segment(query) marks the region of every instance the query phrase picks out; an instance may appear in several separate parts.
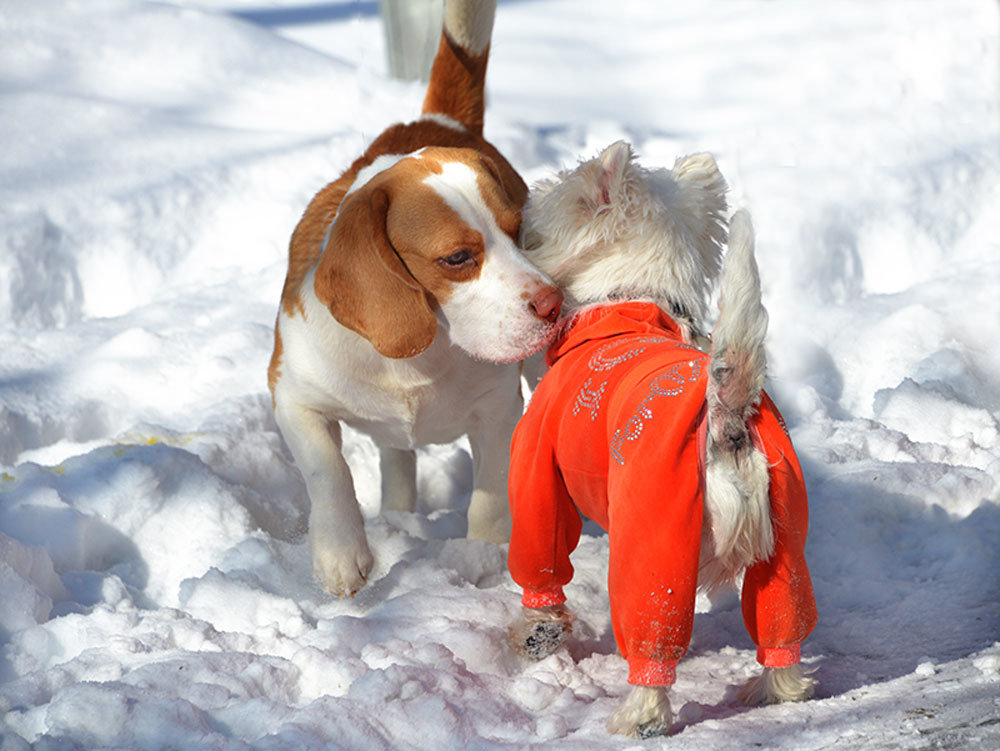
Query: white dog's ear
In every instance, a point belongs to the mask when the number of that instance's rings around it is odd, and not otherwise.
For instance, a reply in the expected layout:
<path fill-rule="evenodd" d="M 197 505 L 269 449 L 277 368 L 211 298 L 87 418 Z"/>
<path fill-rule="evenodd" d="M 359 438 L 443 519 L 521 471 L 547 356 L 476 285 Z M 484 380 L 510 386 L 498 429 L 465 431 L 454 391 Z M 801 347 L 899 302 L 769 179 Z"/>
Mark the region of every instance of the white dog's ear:
<path fill-rule="evenodd" d="M 633 158 L 633 153 L 630 145 L 624 141 L 618 141 L 605 148 L 598 157 L 597 161 L 601 168 L 598 177 L 596 196 L 596 201 L 599 211 L 621 201 L 626 168 Z"/>
<path fill-rule="evenodd" d="M 683 222 L 693 234 L 708 277 L 714 279 L 719 273 L 721 261 L 721 247 L 726 241 L 725 215 L 727 208 L 726 193 L 728 188 L 713 156 L 707 153 L 699 153 L 677 159 L 671 173 L 680 189 L 676 208 Z"/>

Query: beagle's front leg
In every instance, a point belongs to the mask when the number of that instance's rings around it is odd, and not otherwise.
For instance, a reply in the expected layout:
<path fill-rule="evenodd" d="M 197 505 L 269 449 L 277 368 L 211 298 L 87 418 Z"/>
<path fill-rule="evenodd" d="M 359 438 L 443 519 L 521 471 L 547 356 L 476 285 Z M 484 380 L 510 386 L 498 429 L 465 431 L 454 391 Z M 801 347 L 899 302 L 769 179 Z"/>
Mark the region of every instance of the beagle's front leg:
<path fill-rule="evenodd" d="M 306 483 L 311 505 L 309 521 L 309 537 L 315 577 L 326 590 L 341 597 L 352 596 L 364 586 L 374 563 L 365 533 L 364 522 L 356 496 L 351 473 L 342 453 L 341 427 L 338 421 L 329 419 L 316 410 L 296 404 L 289 404 L 276 400 L 275 416 L 282 434 Z"/>

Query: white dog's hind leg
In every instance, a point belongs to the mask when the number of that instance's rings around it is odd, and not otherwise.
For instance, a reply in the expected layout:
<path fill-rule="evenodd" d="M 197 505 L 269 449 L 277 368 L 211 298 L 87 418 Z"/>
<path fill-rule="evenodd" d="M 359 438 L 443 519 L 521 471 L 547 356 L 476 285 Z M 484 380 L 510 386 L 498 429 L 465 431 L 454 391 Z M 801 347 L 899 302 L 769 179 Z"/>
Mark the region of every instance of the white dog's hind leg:
<path fill-rule="evenodd" d="M 531 659 L 540 660 L 554 653 L 562 644 L 572 629 L 573 617 L 563 604 L 536 608 L 523 608 L 521 614 L 509 627 L 509 637 L 511 642 L 518 651 Z"/>
<path fill-rule="evenodd" d="M 813 696 L 816 680 L 806 673 L 799 663 L 788 667 L 774 668 L 765 668 L 761 674 L 750 679 L 740 690 L 739 697 L 743 704 L 750 706 L 757 706 L 785 702 L 794 702 L 806 700 Z"/>
<path fill-rule="evenodd" d="M 382 496 L 382 510 L 413 512 L 416 507 L 417 494 L 416 481 L 416 455 L 414 451 L 379 446 Z"/>
<path fill-rule="evenodd" d="M 673 724 L 674 718 L 669 699 L 669 686 L 634 686 L 631 693 L 609 719 L 606 726 L 609 733 L 644 739 L 668 734 Z"/>

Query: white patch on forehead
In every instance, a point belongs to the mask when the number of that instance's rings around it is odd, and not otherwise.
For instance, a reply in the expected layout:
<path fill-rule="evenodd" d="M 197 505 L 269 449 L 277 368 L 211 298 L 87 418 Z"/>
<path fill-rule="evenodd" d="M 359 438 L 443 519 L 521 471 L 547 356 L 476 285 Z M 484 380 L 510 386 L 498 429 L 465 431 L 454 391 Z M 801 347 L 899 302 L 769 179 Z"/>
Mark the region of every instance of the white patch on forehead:
<path fill-rule="evenodd" d="M 441 162 L 441 173 L 428 175 L 423 182 L 434 190 L 455 210 L 464 221 L 471 224 L 475 223 L 479 213 L 487 212 L 491 215 L 481 195 L 477 181 L 477 173 L 466 164 L 459 162 Z"/>

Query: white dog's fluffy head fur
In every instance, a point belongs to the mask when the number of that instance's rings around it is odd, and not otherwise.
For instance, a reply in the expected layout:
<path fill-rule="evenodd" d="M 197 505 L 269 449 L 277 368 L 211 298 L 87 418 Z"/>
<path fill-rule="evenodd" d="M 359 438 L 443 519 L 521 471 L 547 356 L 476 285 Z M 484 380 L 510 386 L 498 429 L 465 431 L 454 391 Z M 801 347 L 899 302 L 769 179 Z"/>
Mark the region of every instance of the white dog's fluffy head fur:
<path fill-rule="evenodd" d="M 612 301 L 643 299 L 653 301 L 682 319 L 689 326 L 705 319 L 708 295 L 720 269 L 721 246 L 725 241 L 726 184 L 711 154 L 697 154 L 678 159 L 672 169 L 647 170 L 636 163 L 630 146 L 621 140 L 604 149 L 600 155 L 535 186 L 523 213 L 525 255 L 566 293 L 566 313 L 588 305 Z"/>

